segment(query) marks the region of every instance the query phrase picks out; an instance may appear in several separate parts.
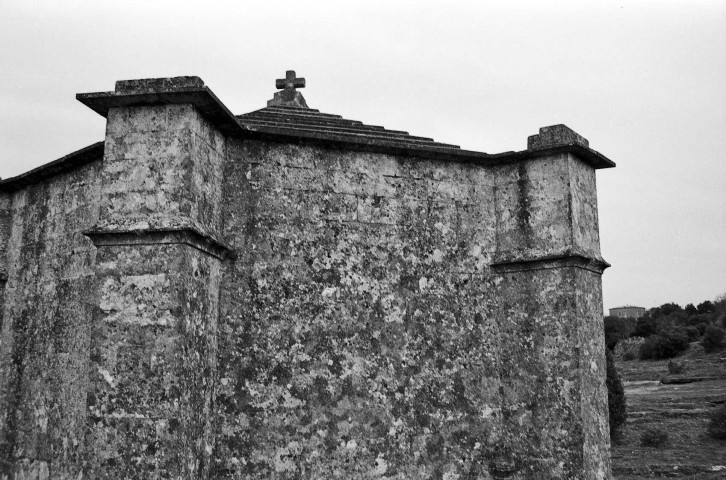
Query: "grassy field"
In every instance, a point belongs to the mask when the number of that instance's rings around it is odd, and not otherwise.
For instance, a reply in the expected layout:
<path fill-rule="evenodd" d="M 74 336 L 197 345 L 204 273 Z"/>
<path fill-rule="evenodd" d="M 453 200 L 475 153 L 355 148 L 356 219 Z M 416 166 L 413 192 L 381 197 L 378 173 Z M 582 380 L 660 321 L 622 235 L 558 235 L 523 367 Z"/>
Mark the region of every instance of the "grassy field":
<path fill-rule="evenodd" d="M 726 351 L 706 355 L 699 343 L 692 343 L 688 351 L 676 359 L 687 363 L 685 371 L 677 375 L 670 375 L 667 368 L 668 360 L 658 361 L 624 361 L 616 355 L 616 365 L 625 386 L 628 415 L 627 423 L 621 428 L 621 436 L 611 447 L 613 478 L 617 480 L 630 480 L 646 478 L 726 479 L 726 440 L 715 440 L 707 435 L 706 428 L 709 422 L 709 414 L 726 401 L 726 359 Z M 648 428 L 667 433 L 668 441 L 661 447 L 641 447 L 640 437 Z M 664 377 L 671 379 L 699 377 L 699 381 L 681 384 L 663 384 L 659 381 Z"/>

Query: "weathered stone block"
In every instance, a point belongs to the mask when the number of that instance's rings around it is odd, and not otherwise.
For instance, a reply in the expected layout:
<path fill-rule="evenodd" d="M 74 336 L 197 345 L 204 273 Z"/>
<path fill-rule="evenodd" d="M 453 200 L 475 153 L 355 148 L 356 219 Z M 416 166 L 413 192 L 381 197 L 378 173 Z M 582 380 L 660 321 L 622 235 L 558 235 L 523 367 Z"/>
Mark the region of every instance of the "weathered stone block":
<path fill-rule="evenodd" d="M 587 139 L 578 134 L 565 125 L 562 124 L 539 128 L 539 134 L 528 137 L 528 142 L 527 149 L 533 150 L 566 145 L 579 145 L 585 147 L 589 147 L 589 143 Z"/>
<path fill-rule="evenodd" d="M 204 83 L 199 77 L 193 76 L 183 76 L 181 77 L 146 79 L 130 80 L 117 81 L 115 85 L 115 91 L 124 94 L 132 94 L 136 93 L 145 94 L 162 91 L 173 91 L 178 89 L 193 88 L 199 88 L 204 87 Z"/>

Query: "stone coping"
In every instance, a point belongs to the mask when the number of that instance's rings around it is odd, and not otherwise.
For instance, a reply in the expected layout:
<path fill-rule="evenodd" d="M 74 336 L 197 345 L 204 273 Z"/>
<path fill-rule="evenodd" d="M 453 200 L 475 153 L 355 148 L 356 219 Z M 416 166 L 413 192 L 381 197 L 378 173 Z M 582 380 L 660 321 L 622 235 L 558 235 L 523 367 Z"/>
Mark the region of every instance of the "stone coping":
<path fill-rule="evenodd" d="M 27 186 L 62 173 L 67 172 L 84 165 L 92 162 L 102 160 L 104 151 L 104 142 L 101 141 L 76 151 L 58 159 L 16 176 L 0 180 L 0 192 L 13 192 L 21 189 Z"/>

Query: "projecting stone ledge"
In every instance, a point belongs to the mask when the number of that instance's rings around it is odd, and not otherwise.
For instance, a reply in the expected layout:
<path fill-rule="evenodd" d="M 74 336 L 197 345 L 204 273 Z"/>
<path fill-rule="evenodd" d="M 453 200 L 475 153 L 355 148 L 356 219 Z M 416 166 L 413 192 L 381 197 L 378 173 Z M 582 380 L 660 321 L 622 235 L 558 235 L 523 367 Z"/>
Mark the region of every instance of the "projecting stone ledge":
<path fill-rule="evenodd" d="M 91 239 L 95 246 L 148 245 L 183 244 L 190 246 L 221 260 L 236 259 L 235 251 L 229 246 L 209 234 L 192 227 L 182 227 L 163 229 L 133 230 L 116 230 L 110 229 L 106 230 L 96 226 L 81 233 Z"/>
<path fill-rule="evenodd" d="M 589 148 L 589 141 L 575 132 L 564 124 L 552 125 L 554 126 L 543 127 L 539 129 L 539 134 L 533 135 L 528 137 L 527 150 L 533 150 L 570 145 L 578 145 Z"/>
<path fill-rule="evenodd" d="M 201 89 L 205 86 L 203 80 L 196 76 L 181 76 L 179 77 L 161 78 L 122 80 L 115 83 L 115 92 L 124 94 L 166 92 L 182 89 Z"/>
<path fill-rule="evenodd" d="M 116 82 L 114 91 L 77 94 L 76 99 L 104 117 L 108 116 L 109 109 L 114 108 L 133 107 L 168 104 L 190 104 L 197 108 L 202 115 L 208 119 L 225 135 L 239 135 L 245 133 L 245 128 L 238 123 L 234 116 L 198 76 L 183 76 L 181 77 L 124 80 Z"/>

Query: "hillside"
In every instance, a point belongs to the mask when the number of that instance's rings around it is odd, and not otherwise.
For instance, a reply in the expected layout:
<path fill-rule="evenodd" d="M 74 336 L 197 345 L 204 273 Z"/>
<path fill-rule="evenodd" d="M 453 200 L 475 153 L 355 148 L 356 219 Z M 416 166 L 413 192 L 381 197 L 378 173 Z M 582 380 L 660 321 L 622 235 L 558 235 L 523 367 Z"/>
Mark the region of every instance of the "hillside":
<path fill-rule="evenodd" d="M 687 351 L 675 359 L 686 363 L 686 371 L 677 375 L 668 375 L 668 360 L 650 361 L 623 361 L 621 356 L 615 356 L 616 365 L 624 384 L 628 410 L 628 420 L 621 430 L 621 436 L 612 446 L 613 478 L 617 480 L 629 480 L 651 478 L 726 479 L 726 441 L 711 439 L 706 433 L 710 412 L 726 401 L 726 357 L 726 351 L 706 354 L 700 344 L 693 342 Z M 639 444 L 641 436 L 649 427 L 668 433 L 668 441 L 663 447 L 644 447 Z M 662 377 L 678 381 L 699 380 L 689 383 L 660 383 Z"/>

